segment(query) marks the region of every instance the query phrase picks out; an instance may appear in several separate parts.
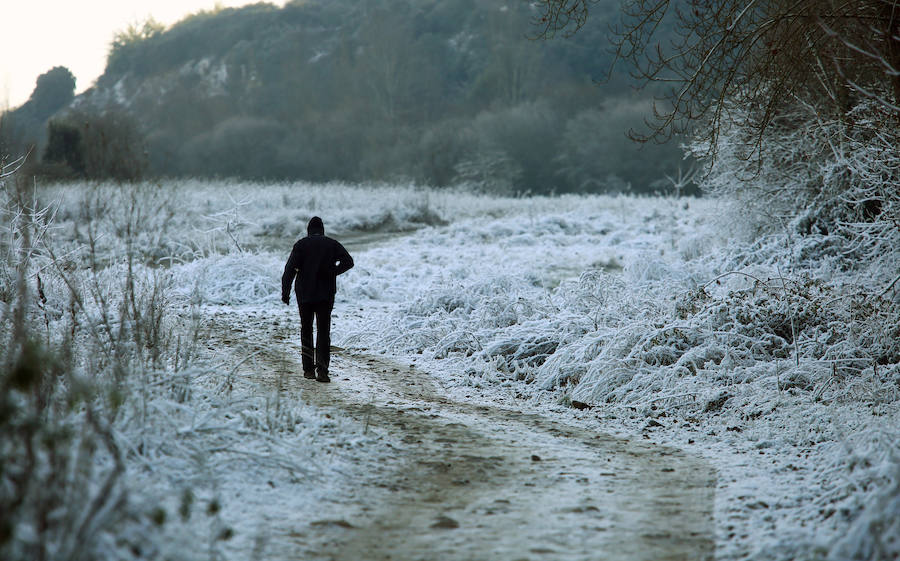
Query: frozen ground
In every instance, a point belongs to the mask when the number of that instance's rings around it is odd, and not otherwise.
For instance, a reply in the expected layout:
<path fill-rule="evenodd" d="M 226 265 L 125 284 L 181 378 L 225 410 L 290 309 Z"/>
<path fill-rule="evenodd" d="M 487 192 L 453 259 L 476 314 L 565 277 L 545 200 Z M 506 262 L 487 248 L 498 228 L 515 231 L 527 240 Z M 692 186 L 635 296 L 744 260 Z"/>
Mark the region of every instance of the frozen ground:
<path fill-rule="evenodd" d="M 333 384 L 324 385 L 302 378 L 295 330 L 283 322 L 234 310 L 216 315 L 209 326 L 209 344 L 235 363 L 261 341 L 270 341 L 251 366 L 238 368 L 235 374 L 265 393 L 277 388 L 284 400 L 301 399 L 332 415 L 349 418 L 387 437 L 380 444 L 390 449 L 390 457 L 380 456 L 375 466 L 366 456 L 357 459 L 367 470 L 355 470 L 352 477 L 338 471 L 325 474 L 331 491 L 307 509 L 292 509 L 290 498 L 268 498 L 258 513 L 241 509 L 236 518 L 266 517 L 269 522 L 265 558 L 344 559 L 642 559 L 712 559 L 714 473 L 706 461 L 673 448 L 583 429 L 537 413 L 524 413 L 512 405 L 478 404 L 465 395 L 450 398 L 436 376 L 412 362 L 402 363 L 375 355 L 338 349 L 333 365 Z"/>
<path fill-rule="evenodd" d="M 124 232 L 139 249 L 141 275 L 165 275 L 175 324 L 198 335 L 201 359 L 176 387 L 191 394 L 185 406 L 158 398 L 153 422 L 140 412 L 147 402 L 134 401 L 132 422 L 119 424 L 121 439 L 136 442 L 128 479 L 138 501 L 158 501 L 182 520 L 162 532 L 177 557 L 358 559 L 420 559 L 438 550 L 442 559 L 498 558 L 599 559 L 859 559 L 890 558 L 897 550 L 900 470 L 897 363 L 865 358 L 893 345 L 892 332 L 844 321 L 841 312 L 866 281 L 780 257 L 779 240 L 748 240 L 721 218 L 734 216 L 718 201 L 597 197 L 510 199 L 386 186 L 213 184 L 191 182 L 120 193 L 71 185 L 47 190 L 42 196 L 63 201 L 54 230 L 74 247 L 94 238 L 98 263 L 120 272 Z M 296 308 L 279 302 L 279 279 L 289 248 L 313 213 L 324 217 L 327 232 L 346 242 L 357 266 L 340 279 L 334 326 L 335 382 L 327 387 L 298 377 Z M 63 286 L 49 285 L 48 298 L 65 300 Z M 97 216 L 123 214 L 131 229 Z"/>

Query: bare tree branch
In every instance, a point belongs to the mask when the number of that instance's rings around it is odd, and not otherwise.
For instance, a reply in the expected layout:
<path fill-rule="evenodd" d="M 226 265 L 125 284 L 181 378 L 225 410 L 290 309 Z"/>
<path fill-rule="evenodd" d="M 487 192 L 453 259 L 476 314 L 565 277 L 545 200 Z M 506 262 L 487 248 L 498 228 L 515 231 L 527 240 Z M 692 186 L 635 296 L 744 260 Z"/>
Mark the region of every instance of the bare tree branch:
<path fill-rule="evenodd" d="M 714 156 L 721 127 L 729 115 L 730 101 L 751 110 L 742 114 L 758 140 L 777 114 L 799 99 L 813 103 L 825 114 L 842 115 L 853 105 L 853 99 L 872 99 L 900 117 L 900 0 L 682 0 L 625 0 L 621 22 L 612 35 L 617 61 L 632 65 L 632 75 L 645 85 L 655 82 L 670 84 L 644 134 L 632 134 L 634 139 L 665 141 L 673 135 L 688 132 L 701 135 Z M 545 37 L 575 33 L 586 23 L 595 0 L 540 0 L 541 16 L 535 20 Z M 659 36 L 661 28 L 674 29 L 675 38 L 664 45 Z"/>

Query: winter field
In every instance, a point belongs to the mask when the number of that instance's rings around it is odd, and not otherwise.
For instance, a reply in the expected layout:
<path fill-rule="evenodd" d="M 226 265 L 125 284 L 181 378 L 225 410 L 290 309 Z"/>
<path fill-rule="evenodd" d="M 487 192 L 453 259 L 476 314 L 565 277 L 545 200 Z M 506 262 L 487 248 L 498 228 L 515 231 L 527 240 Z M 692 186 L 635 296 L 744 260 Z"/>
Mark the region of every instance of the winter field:
<path fill-rule="evenodd" d="M 278 536 L 291 535 L 308 549 L 358 524 L 342 509 L 360 482 L 404 448 L 403 434 L 339 407 L 347 400 L 326 398 L 322 385 L 291 386 L 300 333 L 296 307 L 280 303 L 280 278 L 288 252 L 313 214 L 324 218 L 326 233 L 345 243 L 357 265 L 339 280 L 332 341 L 337 348 L 333 390 L 360 394 L 362 408 L 373 391 L 356 376 L 353 356 L 371 357 L 362 362 L 403 365 L 404 385 L 427 384 L 433 400 L 421 407 L 438 416 L 444 399 L 461 419 L 476 414 L 463 407 L 495 405 L 538 423 L 559 423 L 575 433 L 604 435 L 645 448 L 658 445 L 712 466 L 715 476 L 711 534 L 716 559 L 891 559 L 900 556 L 900 294 L 896 254 L 846 265 L 855 248 L 839 246 L 826 232 L 759 234 L 744 205 L 720 200 L 607 196 L 504 198 L 459 191 L 432 191 L 409 186 L 276 184 L 178 181 L 127 186 L 70 184 L 24 188 L 9 179 L 4 186 L 0 276 L 0 358 L 5 362 L 0 405 L 0 556 L 4 559 L 209 559 L 294 558 Z M 280 532 L 274 511 L 321 524 Z M 591 559 L 557 550 L 530 558 Z M 510 434 L 528 441 L 510 417 Z M 259 383 L 276 372 L 278 386 Z M 573 552 L 584 538 L 572 530 Z M 385 366 L 384 379 L 402 375 Z"/>

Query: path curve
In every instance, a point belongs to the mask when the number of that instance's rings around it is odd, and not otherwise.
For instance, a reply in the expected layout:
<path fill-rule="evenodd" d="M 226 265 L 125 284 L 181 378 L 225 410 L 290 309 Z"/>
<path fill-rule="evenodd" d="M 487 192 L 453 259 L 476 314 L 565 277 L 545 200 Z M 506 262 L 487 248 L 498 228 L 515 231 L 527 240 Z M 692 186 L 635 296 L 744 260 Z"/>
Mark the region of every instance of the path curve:
<path fill-rule="evenodd" d="M 330 560 L 496 560 L 553 559 L 580 560 L 702 560 L 714 558 L 713 519 L 715 472 L 705 461 L 673 448 L 609 436 L 548 418 L 507 408 L 455 401 L 443 394 L 431 374 L 411 364 L 399 364 L 378 356 L 335 349 L 331 385 L 302 378 L 294 325 L 280 325 L 268 318 L 248 317 L 235 310 L 211 320 L 210 336 L 218 350 L 239 355 L 249 348 L 257 349 L 256 381 L 266 392 L 276 388 L 284 395 L 300 397 L 314 406 L 350 417 L 374 430 L 385 431 L 403 444 L 392 458 L 368 473 L 364 480 L 349 482 L 354 492 L 325 518 L 309 521 L 309 531 L 278 536 L 278 528 L 273 528 L 272 540 L 289 540 L 303 558 Z"/>

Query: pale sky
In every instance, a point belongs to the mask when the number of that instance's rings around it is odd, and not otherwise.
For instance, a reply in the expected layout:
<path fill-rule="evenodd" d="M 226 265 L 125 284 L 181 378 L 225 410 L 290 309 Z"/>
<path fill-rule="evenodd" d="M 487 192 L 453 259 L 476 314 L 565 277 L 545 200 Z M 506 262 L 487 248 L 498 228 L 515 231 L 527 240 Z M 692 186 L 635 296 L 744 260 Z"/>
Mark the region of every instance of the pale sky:
<path fill-rule="evenodd" d="M 104 70 L 110 43 L 115 33 L 125 28 L 131 23 L 144 21 L 150 16 L 166 26 L 173 24 L 188 14 L 221 6 L 229 7 L 255 3 L 246 0 L 11 0 L 0 9 L 0 104 L 0 110 L 21 105 L 29 98 L 38 76 L 55 66 L 65 66 L 75 75 L 77 94 L 89 88 Z M 284 0 L 268 0 L 279 6 L 284 5 Z"/>

